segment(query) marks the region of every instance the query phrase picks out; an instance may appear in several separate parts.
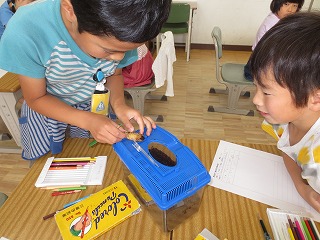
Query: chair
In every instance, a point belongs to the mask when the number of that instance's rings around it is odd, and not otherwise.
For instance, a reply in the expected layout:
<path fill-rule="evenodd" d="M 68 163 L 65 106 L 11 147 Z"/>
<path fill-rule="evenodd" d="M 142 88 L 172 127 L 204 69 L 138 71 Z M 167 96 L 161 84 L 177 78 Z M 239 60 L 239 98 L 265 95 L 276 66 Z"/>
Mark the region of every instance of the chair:
<path fill-rule="evenodd" d="M 167 101 L 167 97 L 164 95 L 151 95 L 150 93 L 156 90 L 156 88 L 154 88 L 155 83 L 155 79 L 153 78 L 152 77 L 152 81 L 150 84 L 146 85 L 129 88 L 125 88 L 124 90 L 132 97 L 133 103 L 133 107 L 138 110 L 144 115 L 144 103 L 146 99 L 158 100 L 163 101 Z M 154 121 L 159 122 L 163 122 L 163 117 L 162 115 L 158 115 L 154 116 L 152 115 L 150 116 Z"/>
<path fill-rule="evenodd" d="M 216 78 L 218 82 L 226 86 L 226 90 L 218 90 L 211 88 L 209 93 L 228 93 L 228 103 L 226 107 L 220 107 L 208 106 L 208 112 L 217 112 L 235 114 L 253 116 L 254 114 L 253 110 L 239 109 L 237 107 L 237 103 L 241 94 L 245 88 L 249 87 L 253 87 L 253 82 L 249 81 L 244 78 L 244 68 L 245 64 L 233 63 L 226 63 L 220 66 L 219 60 L 222 58 L 222 50 L 221 29 L 218 27 L 214 27 L 212 31 L 211 35 L 213 39 L 215 47 L 216 71 Z M 249 93 L 250 97 L 250 92 L 246 92 L 245 97 Z"/>
<path fill-rule="evenodd" d="M 133 100 L 133 107 L 138 110 L 144 115 L 144 105 L 145 99 L 150 99 L 154 100 L 167 101 L 167 96 L 174 96 L 173 83 L 173 64 L 176 60 L 176 57 L 174 45 L 174 40 L 172 32 L 168 31 L 161 36 L 163 41 L 159 53 L 154 61 L 152 65 L 152 70 L 154 74 L 151 83 L 146 85 L 127 88 L 124 89 L 126 93 L 130 94 Z M 167 87 L 165 95 L 151 95 L 151 92 L 155 91 L 159 87 L 163 86 L 165 81 L 167 81 Z M 158 115 L 156 116 L 150 116 L 157 122 L 163 122 L 163 115 Z"/>
<path fill-rule="evenodd" d="M 160 33 L 164 33 L 168 31 L 170 31 L 174 34 L 186 34 L 185 46 L 185 50 L 187 54 L 187 61 L 189 61 L 190 56 L 191 34 L 191 26 L 190 19 L 192 19 L 192 12 L 190 8 L 190 5 L 185 3 L 172 3 L 168 19 L 167 20 L 162 27 Z M 160 34 L 159 34 L 156 39 L 157 54 L 159 52 L 160 44 Z"/>
<path fill-rule="evenodd" d="M 9 197 L 7 195 L 1 192 L 0 193 L 0 208 L 2 206 L 7 199 Z"/>

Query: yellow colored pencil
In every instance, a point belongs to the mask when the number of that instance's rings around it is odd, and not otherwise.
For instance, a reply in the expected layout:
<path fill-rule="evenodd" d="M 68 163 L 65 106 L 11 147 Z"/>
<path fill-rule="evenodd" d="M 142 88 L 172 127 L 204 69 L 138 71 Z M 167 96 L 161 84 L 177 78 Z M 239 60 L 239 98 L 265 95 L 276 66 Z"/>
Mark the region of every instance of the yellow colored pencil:
<path fill-rule="evenodd" d="M 54 158 L 53 162 L 57 162 L 70 161 L 70 162 L 75 161 L 96 161 L 96 158 L 86 157 L 80 157 L 76 158 Z"/>
<path fill-rule="evenodd" d="M 295 240 L 291 227 L 290 228 L 289 224 L 287 224 L 287 229 L 291 240 Z"/>

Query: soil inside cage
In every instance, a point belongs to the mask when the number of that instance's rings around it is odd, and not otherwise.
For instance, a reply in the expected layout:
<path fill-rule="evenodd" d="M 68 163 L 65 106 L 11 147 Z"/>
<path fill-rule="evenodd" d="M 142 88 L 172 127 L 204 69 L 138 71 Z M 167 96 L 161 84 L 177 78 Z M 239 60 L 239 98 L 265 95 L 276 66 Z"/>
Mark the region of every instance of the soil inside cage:
<path fill-rule="evenodd" d="M 151 143 L 148 148 L 149 151 L 152 157 L 157 161 L 162 164 L 166 166 L 170 166 L 171 167 L 176 165 L 176 158 L 174 154 L 165 146 L 161 144 L 157 143 Z"/>

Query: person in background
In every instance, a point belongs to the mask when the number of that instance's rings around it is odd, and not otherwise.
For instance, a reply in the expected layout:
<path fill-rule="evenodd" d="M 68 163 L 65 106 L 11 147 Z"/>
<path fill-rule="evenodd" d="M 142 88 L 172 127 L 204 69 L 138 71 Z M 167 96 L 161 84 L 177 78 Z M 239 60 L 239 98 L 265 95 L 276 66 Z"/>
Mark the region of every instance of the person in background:
<path fill-rule="evenodd" d="M 7 24 L 18 8 L 22 6 L 30 3 L 36 0 L 7 0 L 1 5 L 0 10 L 0 40 Z"/>
<path fill-rule="evenodd" d="M 256 35 L 256 37 L 255 42 L 254 42 L 252 47 L 252 51 L 254 50 L 257 44 L 266 32 L 271 28 L 281 19 L 287 16 L 297 12 L 300 11 L 304 3 L 304 0 L 272 0 L 270 7 L 271 12 L 268 15 L 264 20 L 260 26 Z M 252 80 L 252 77 L 250 67 L 250 59 L 249 57 L 248 63 L 245 65 L 244 70 L 244 75 L 247 80 Z"/>
<path fill-rule="evenodd" d="M 320 13 L 304 13 L 300 12 L 282 19 L 262 37 L 252 54 L 251 65 L 256 91 L 253 102 L 265 120 L 262 124 L 262 128 L 277 140 L 277 148 L 282 151 L 284 163 L 299 194 L 316 210 L 320 213 L 320 67 Z"/>
<path fill-rule="evenodd" d="M 138 86 L 143 86 L 149 84 L 151 84 L 154 74 L 152 70 L 152 65 L 154 61 L 153 57 L 151 53 L 145 44 L 138 48 L 138 56 L 140 52 L 140 56 L 139 60 L 128 66 L 122 69 L 122 74 L 124 78 L 124 87 L 126 88 L 130 88 Z"/>
<path fill-rule="evenodd" d="M 137 48 L 157 36 L 170 11 L 171 0 L 41 0 L 25 6 L 19 10 L 11 20 L 4 33 L 0 42 L 0 68 L 18 74 L 24 99 L 19 120 L 22 140 L 22 159 L 35 160 L 50 151 L 53 155 L 61 152 L 66 134 L 66 130 L 69 126 L 71 137 L 93 137 L 98 142 L 111 144 L 121 141 L 127 133 L 134 131 L 133 120 L 137 123 L 141 134 L 146 130 L 147 137 L 156 126 L 153 120 L 149 117 L 142 116 L 140 112 L 126 105 L 124 97 L 123 80 L 121 69 L 137 60 Z M 99 95 L 103 97 L 98 105 L 99 110 L 108 109 L 110 104 L 117 117 L 122 124 L 118 125 L 104 114 L 99 114 L 98 108 L 91 108 L 92 99 L 98 99 Z M 104 97 L 108 90 L 110 97 Z"/>

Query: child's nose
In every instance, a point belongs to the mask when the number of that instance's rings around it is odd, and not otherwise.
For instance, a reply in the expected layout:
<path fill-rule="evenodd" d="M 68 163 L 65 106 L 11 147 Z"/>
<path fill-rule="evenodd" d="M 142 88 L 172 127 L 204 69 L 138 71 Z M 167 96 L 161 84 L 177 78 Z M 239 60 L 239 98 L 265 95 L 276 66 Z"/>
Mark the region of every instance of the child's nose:
<path fill-rule="evenodd" d="M 294 6 L 292 6 L 290 5 L 288 9 L 288 12 L 294 13 L 295 11 L 295 10 Z"/>
<path fill-rule="evenodd" d="M 256 90 L 256 92 L 252 100 L 253 101 L 253 105 L 254 104 L 257 106 L 261 105 L 261 95 L 260 91 Z"/>

